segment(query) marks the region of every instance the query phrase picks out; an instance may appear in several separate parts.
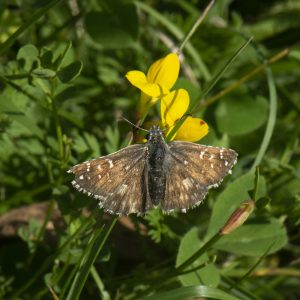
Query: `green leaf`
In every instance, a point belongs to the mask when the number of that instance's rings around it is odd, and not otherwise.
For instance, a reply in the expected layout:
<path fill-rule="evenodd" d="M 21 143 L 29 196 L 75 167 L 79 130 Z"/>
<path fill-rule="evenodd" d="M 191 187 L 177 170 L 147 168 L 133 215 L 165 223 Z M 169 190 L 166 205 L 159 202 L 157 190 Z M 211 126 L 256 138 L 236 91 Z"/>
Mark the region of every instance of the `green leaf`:
<path fill-rule="evenodd" d="M 46 69 L 53 69 L 53 62 L 52 64 L 53 56 L 53 52 L 50 50 L 46 48 L 42 48 L 41 53 L 41 59 L 40 57 L 41 66 Z"/>
<path fill-rule="evenodd" d="M 39 52 L 37 48 L 34 45 L 28 44 L 19 49 L 17 56 L 17 59 L 24 69 L 25 70 L 29 72 L 34 68 L 34 63 L 38 64 L 39 60 Z"/>
<path fill-rule="evenodd" d="M 62 64 L 63 64 L 68 53 L 72 46 L 72 42 L 70 41 L 68 41 L 65 46 L 64 50 L 63 51 L 57 58 L 53 64 L 55 69 L 58 70 Z"/>
<path fill-rule="evenodd" d="M 277 219 L 273 218 L 269 220 L 260 218 L 260 219 L 257 218 L 237 229 L 231 233 L 221 238 L 213 247 L 219 250 L 222 250 L 241 255 L 255 256 L 259 256 L 264 255 L 266 251 L 270 248 L 269 253 L 273 253 L 277 251 L 287 244 L 287 235 L 286 231 L 284 227 Z"/>
<path fill-rule="evenodd" d="M 73 80 L 80 75 L 83 65 L 81 61 L 76 61 L 60 69 L 57 73 L 57 74 L 59 78 L 63 83 L 67 83 Z"/>
<path fill-rule="evenodd" d="M 92 151 L 92 155 L 93 157 L 97 157 L 100 156 L 99 144 L 97 138 L 93 135 L 90 134 L 86 132 L 84 132 L 84 137 L 89 147 Z"/>
<path fill-rule="evenodd" d="M 62 195 L 66 194 L 69 190 L 69 187 L 65 185 L 60 185 L 54 188 L 53 189 L 53 195 L 59 196 L 57 195 Z"/>
<path fill-rule="evenodd" d="M 208 262 L 209 258 L 208 258 L 207 254 L 204 254 L 195 261 L 187 270 L 201 265 L 207 262 L 209 263 L 202 268 L 196 271 L 179 276 L 179 280 L 181 281 L 184 286 L 188 286 L 200 284 L 204 284 L 208 286 L 214 287 L 218 286 L 220 280 L 220 276 L 217 268 L 213 264 Z M 201 248 L 202 243 L 199 239 L 198 234 L 198 229 L 194 227 L 182 238 L 179 248 L 176 262 L 176 266 L 178 266 L 184 262 L 198 250 Z"/>
<path fill-rule="evenodd" d="M 120 135 L 118 128 L 116 127 L 107 126 L 105 133 L 106 138 L 105 147 L 108 153 L 112 153 L 118 150 L 119 149 L 119 145 Z"/>
<path fill-rule="evenodd" d="M 39 78 L 45 79 L 52 78 L 56 76 L 56 72 L 50 69 L 37 68 L 32 71 L 32 75 L 33 75 Z"/>
<path fill-rule="evenodd" d="M 16 122 L 26 128 L 29 134 L 34 134 L 40 138 L 42 138 L 43 137 L 43 133 L 41 129 L 33 122 L 38 120 L 34 120 L 28 116 L 27 117 L 27 112 L 20 108 L 14 103 L 12 99 L 10 100 L 6 99 L 7 96 L 5 95 L 0 102 L 0 112 L 4 113 L 12 120 Z"/>
<path fill-rule="evenodd" d="M 165 292 L 157 293 L 153 295 L 146 297 L 139 298 L 136 300 L 158 300 L 156 299 L 163 300 L 180 300 L 187 299 L 195 297 L 198 298 L 200 297 L 224 300 L 240 300 L 240 298 L 238 298 L 223 291 L 219 289 L 214 288 L 201 285 L 196 286 L 184 287 Z"/>
<path fill-rule="evenodd" d="M 21 147 L 22 150 L 25 150 L 29 153 L 27 154 L 38 155 L 42 155 L 45 153 L 45 149 L 43 145 L 40 141 L 35 138 L 29 138 L 25 140 L 20 140 L 18 146 Z"/>
<path fill-rule="evenodd" d="M 216 110 L 215 116 L 219 131 L 223 133 L 227 133 L 232 135 L 236 135 L 245 134 L 251 132 L 255 130 L 265 123 L 268 113 L 268 103 L 266 99 L 260 96 L 255 97 L 257 98 L 252 98 L 248 95 L 242 94 L 244 95 L 231 95 L 228 97 L 224 98 L 220 101 Z"/>
<path fill-rule="evenodd" d="M 218 232 L 218 231 L 226 222 L 233 212 L 238 208 L 242 201 L 249 199 L 248 191 L 254 187 L 255 181 L 255 171 L 246 174 L 242 176 L 237 179 L 232 183 L 219 195 L 215 204 L 214 205 L 209 224 L 207 236 L 211 236 Z M 266 185 L 264 177 L 260 175 L 259 185 L 257 191 L 257 198 L 265 196 L 266 190 Z"/>
<path fill-rule="evenodd" d="M 116 5 L 111 13 L 101 12 L 92 12 L 87 15 L 85 19 L 86 29 L 89 34 L 95 42 L 99 44 L 105 48 L 121 48 L 132 47 L 135 43 L 137 37 L 138 31 L 138 20 L 137 15 L 136 8 L 134 4 L 128 4 L 124 5 L 119 3 L 119 5 Z"/>
<path fill-rule="evenodd" d="M 62 89 L 57 91 L 57 95 L 56 93 L 55 98 L 58 102 L 66 100 L 76 97 L 77 93 L 79 92 L 76 88 L 75 86 L 66 85 L 62 85 L 61 87 Z"/>
<path fill-rule="evenodd" d="M 96 69 L 99 73 L 98 78 L 106 85 L 118 84 L 120 82 L 120 78 L 119 74 L 116 70 L 109 66 L 100 66 Z"/>

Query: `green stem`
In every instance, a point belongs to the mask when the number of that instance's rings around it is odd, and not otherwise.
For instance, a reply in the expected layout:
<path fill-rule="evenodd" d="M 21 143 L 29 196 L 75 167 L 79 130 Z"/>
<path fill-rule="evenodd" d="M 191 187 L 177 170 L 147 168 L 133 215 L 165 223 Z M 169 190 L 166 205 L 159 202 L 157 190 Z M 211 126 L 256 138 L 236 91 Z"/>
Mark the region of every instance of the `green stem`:
<path fill-rule="evenodd" d="M 40 229 L 39 230 L 39 231 L 36 238 L 36 243 L 41 243 L 43 239 L 46 229 L 48 223 L 51 218 L 54 208 L 55 204 L 55 200 L 52 198 L 49 203 L 48 206 L 46 214 L 46 216 Z M 27 268 L 29 267 L 36 256 L 37 248 L 37 246 L 34 251 L 30 256 L 26 264 Z"/>
<path fill-rule="evenodd" d="M 62 130 L 60 122 L 60 118 L 59 118 L 55 100 L 55 97 L 51 97 L 51 104 L 52 110 L 55 126 L 56 132 L 59 148 L 59 156 L 62 163 L 64 162 L 64 150 L 63 137 Z"/>
<path fill-rule="evenodd" d="M 95 283 L 99 290 L 99 292 L 103 300 L 110 300 L 110 297 L 108 293 L 104 288 L 104 285 L 95 267 L 93 265 L 91 268 L 91 274 L 93 278 Z"/>
<path fill-rule="evenodd" d="M 198 18 L 182 42 L 179 48 L 179 52 L 182 52 L 183 49 L 192 36 L 200 25 L 211 9 L 215 1 L 216 0 L 211 0 L 209 4 L 207 6 L 203 12 Z"/>
<path fill-rule="evenodd" d="M 178 272 L 180 272 L 184 270 L 194 262 L 202 255 L 212 247 L 212 245 L 216 243 L 223 235 L 219 232 L 212 237 L 197 251 L 185 261 L 178 266 L 177 266 L 175 270 Z"/>

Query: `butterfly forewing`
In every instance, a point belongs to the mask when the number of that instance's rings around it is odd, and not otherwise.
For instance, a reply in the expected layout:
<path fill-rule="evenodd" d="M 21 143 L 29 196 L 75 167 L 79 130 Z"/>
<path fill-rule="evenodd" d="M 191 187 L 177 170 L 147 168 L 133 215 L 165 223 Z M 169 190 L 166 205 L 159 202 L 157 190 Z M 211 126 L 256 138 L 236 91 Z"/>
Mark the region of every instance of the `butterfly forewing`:
<path fill-rule="evenodd" d="M 126 215 L 132 213 L 138 213 L 151 208 L 148 203 L 147 199 L 147 195 L 143 189 L 143 172 L 145 164 L 146 146 L 137 144 L 125 148 L 107 156 L 91 160 L 77 165 L 71 168 L 69 172 L 74 173 L 75 177 L 72 183 L 75 188 L 82 192 L 92 196 L 99 200 L 100 206 L 110 213 Z"/>
<path fill-rule="evenodd" d="M 206 146 L 188 142 L 175 141 L 168 144 L 169 150 L 165 163 L 167 176 L 165 198 L 162 204 L 163 210 L 168 212 L 177 208 L 184 211 L 189 208 L 200 204 L 209 189 L 217 186 L 230 171 L 232 167 L 236 162 L 237 154 L 234 150 L 222 148 Z"/>

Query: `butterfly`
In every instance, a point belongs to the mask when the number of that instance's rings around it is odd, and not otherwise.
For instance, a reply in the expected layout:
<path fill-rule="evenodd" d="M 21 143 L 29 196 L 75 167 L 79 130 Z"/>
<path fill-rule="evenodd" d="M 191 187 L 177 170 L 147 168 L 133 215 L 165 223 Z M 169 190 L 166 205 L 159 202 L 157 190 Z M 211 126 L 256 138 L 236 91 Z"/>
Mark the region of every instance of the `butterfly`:
<path fill-rule="evenodd" d="M 201 145 L 194 143 L 182 141 L 174 141 L 166 143 L 162 130 L 157 126 L 153 126 L 148 132 L 147 142 L 143 144 L 134 144 L 109 155 L 90 160 L 74 166 L 68 172 L 75 175 L 72 185 L 78 190 L 99 200 L 99 206 L 111 214 L 126 215 L 133 213 L 142 214 L 160 205 L 163 212 L 169 213 L 175 210 L 180 210 L 185 213 L 188 208 L 197 206 L 202 202 L 210 188 L 217 187 L 228 173 L 231 173 L 231 169 L 237 160 L 237 153 L 233 150 L 224 148 Z"/>

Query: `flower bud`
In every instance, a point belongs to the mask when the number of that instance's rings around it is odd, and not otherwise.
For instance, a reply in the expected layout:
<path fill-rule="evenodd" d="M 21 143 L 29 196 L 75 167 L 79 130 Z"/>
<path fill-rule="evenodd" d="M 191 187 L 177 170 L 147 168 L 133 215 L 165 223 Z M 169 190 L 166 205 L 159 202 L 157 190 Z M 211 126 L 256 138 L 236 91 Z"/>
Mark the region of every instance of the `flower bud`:
<path fill-rule="evenodd" d="M 253 200 L 249 199 L 241 204 L 239 208 L 235 210 L 228 220 L 227 222 L 220 231 L 220 235 L 224 235 L 228 234 L 240 226 L 244 223 L 252 212 L 253 212 L 255 205 Z"/>

